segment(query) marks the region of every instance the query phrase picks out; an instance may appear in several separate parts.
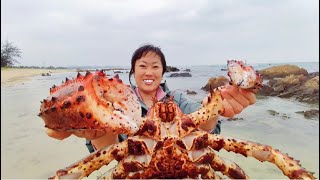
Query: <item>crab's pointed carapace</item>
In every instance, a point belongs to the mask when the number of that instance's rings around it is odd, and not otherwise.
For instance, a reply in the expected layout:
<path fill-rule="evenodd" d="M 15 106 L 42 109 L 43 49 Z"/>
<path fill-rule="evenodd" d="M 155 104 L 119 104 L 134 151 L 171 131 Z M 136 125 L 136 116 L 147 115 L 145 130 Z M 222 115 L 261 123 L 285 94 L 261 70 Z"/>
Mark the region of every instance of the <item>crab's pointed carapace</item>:
<path fill-rule="evenodd" d="M 72 80 L 68 79 L 61 85 L 50 88 L 50 96 L 42 101 L 41 104 L 39 116 L 44 120 L 46 127 L 56 130 L 69 131 L 92 129 L 99 129 L 109 133 L 113 133 L 117 134 L 121 133 L 128 134 L 132 134 L 136 132 L 140 124 L 141 114 L 141 107 L 136 96 L 132 90 L 118 78 L 110 78 L 102 71 L 97 71 L 92 73 L 88 71 L 85 75 L 78 74 L 76 78 Z"/>

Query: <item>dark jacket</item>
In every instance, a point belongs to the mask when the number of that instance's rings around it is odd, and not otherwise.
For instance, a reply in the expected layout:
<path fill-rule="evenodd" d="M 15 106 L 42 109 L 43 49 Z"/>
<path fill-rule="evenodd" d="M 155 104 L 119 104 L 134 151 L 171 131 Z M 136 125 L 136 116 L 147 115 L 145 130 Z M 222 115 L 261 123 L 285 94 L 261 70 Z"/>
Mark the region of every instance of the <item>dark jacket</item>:
<path fill-rule="evenodd" d="M 171 96 L 175 97 L 174 98 L 174 102 L 179 105 L 179 107 L 182 111 L 184 114 L 188 114 L 194 112 L 200 108 L 202 104 L 194 102 L 188 100 L 184 97 L 182 93 L 174 92 L 175 91 L 170 91 L 166 83 L 161 83 L 160 85 L 165 93 L 166 93 L 166 95 L 162 100 Z M 221 130 L 221 122 L 219 119 L 218 122 L 216 126 L 212 131 L 211 133 L 214 134 L 220 134 Z M 144 117 L 147 113 L 148 109 L 146 105 L 139 99 L 142 109 L 142 117 Z M 86 143 L 86 145 L 90 153 L 94 152 L 94 149 L 91 143 L 91 141 L 87 140 Z M 119 134 L 121 135 L 118 135 L 119 142 L 123 141 L 123 140 L 127 139 L 127 135 L 123 134 Z M 134 90 L 136 88 L 133 86 L 130 87 Z"/>

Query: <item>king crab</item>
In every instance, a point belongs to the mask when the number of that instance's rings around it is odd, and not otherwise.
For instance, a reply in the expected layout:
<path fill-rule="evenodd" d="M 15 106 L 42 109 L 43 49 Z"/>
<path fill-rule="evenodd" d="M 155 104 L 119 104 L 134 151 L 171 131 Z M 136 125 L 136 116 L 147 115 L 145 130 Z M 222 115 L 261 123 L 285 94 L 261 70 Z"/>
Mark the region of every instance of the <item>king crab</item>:
<path fill-rule="evenodd" d="M 60 131 L 84 131 L 88 129 L 96 129 L 115 134 L 129 134 L 128 139 L 120 143 L 110 145 L 89 155 L 81 160 L 64 169 L 58 170 L 53 178 L 82 178 L 88 176 L 94 171 L 109 163 L 113 160 L 117 160 L 118 164 L 110 174 L 110 178 L 120 179 L 129 178 L 141 178 L 145 179 L 154 178 L 190 178 L 219 179 L 223 178 L 217 172 L 234 179 L 249 179 L 247 175 L 236 163 L 222 158 L 215 152 L 223 149 L 247 156 L 251 156 L 262 162 L 267 161 L 274 164 L 290 179 L 316 179 L 312 174 L 300 166 L 299 162 L 270 146 L 215 134 L 210 134 L 197 128 L 202 124 L 224 112 L 221 94 L 219 89 L 211 89 L 208 95 L 202 102 L 202 106 L 198 111 L 185 115 L 173 101 L 173 97 L 162 102 L 155 102 L 152 108 L 150 108 L 146 117 L 141 117 L 141 107 L 134 92 L 117 77 L 109 78 L 101 71 L 93 73 L 88 73 L 84 76 L 78 74 L 77 79 L 67 80 L 60 86 L 51 88 L 49 97 L 42 102 L 39 115 L 44 121 L 46 127 Z M 247 66 L 240 61 L 230 60 L 228 64 L 228 73 L 232 84 L 255 91 L 261 87 L 262 81 L 260 74 L 256 73 L 251 66 Z"/>

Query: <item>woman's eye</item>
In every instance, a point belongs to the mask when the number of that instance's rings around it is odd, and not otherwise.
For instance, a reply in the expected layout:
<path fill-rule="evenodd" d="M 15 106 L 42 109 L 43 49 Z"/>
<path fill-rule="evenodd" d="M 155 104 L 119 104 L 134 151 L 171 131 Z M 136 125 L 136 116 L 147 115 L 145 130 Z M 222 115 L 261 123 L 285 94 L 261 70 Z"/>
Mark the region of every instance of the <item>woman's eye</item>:
<path fill-rule="evenodd" d="M 153 66 L 153 68 L 159 68 L 159 66 Z"/>
<path fill-rule="evenodd" d="M 144 65 L 139 65 L 139 67 L 147 67 Z"/>

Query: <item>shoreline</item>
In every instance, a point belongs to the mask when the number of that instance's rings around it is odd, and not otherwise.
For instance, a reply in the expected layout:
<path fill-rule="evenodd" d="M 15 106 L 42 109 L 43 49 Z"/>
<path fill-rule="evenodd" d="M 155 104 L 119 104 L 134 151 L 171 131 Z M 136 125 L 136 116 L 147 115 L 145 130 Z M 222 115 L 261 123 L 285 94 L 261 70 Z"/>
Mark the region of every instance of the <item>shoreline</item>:
<path fill-rule="evenodd" d="M 41 76 L 44 72 L 44 74 L 50 73 L 49 74 L 59 73 L 72 72 L 77 70 L 71 69 L 43 69 L 25 68 L 1 68 L 1 85 L 10 84 L 14 84 L 28 80 L 29 77 L 37 76 Z"/>

